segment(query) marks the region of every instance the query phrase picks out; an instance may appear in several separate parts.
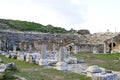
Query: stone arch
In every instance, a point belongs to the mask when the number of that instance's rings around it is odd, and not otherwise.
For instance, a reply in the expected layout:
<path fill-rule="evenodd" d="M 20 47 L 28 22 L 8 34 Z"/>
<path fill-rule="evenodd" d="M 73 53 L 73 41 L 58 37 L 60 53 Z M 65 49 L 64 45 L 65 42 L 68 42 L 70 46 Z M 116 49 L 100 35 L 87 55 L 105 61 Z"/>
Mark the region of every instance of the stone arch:
<path fill-rule="evenodd" d="M 70 44 L 69 46 L 69 50 L 72 51 L 73 48 Z"/>
<path fill-rule="evenodd" d="M 113 44 L 113 49 L 116 45 L 116 43 L 112 42 L 114 43 L 110 43 L 109 44 L 109 52 L 113 51 L 112 50 L 112 44 Z"/>
<path fill-rule="evenodd" d="M 74 52 L 74 43 L 71 43 L 67 45 L 67 50 L 71 52 L 70 53 Z"/>

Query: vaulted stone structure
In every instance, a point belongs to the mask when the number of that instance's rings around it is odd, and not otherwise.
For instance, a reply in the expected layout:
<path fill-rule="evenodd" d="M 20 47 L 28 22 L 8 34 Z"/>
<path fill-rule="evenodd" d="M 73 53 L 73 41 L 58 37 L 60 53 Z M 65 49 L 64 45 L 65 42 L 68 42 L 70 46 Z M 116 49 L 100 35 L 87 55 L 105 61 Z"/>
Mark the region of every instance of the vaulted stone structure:
<path fill-rule="evenodd" d="M 106 52 L 117 53 L 115 52 L 119 53 L 120 51 L 120 34 L 118 34 L 118 35 L 109 39 L 105 40 L 106 49 L 105 47 L 106 51 Z"/>

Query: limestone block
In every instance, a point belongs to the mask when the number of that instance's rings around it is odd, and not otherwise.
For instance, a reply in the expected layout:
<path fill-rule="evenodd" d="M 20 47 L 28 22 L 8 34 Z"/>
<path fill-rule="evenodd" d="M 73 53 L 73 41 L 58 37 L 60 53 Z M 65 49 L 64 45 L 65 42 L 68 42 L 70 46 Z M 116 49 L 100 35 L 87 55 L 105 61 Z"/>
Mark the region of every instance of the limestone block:
<path fill-rule="evenodd" d="M 64 71 L 68 69 L 67 63 L 65 62 L 58 62 L 56 65 L 56 69 L 59 70 L 60 70 Z"/>
<path fill-rule="evenodd" d="M 105 69 L 97 66 L 89 66 L 86 70 L 87 76 L 92 77 L 92 75 L 97 73 L 101 73 L 105 72 Z"/>
<path fill-rule="evenodd" d="M 6 65 L 5 64 L 1 64 L 0 67 L 0 73 L 1 73 L 5 72 L 6 68 Z"/>
<path fill-rule="evenodd" d="M 96 73 L 98 74 L 94 74 L 93 73 L 92 80 L 117 80 L 117 75 L 113 73 L 106 73 L 104 74 L 100 73 Z"/>
<path fill-rule="evenodd" d="M 47 59 L 40 59 L 39 64 L 41 66 L 48 66 L 49 65 L 47 61 Z"/>
<path fill-rule="evenodd" d="M 69 64 L 75 64 L 73 63 L 77 64 L 77 58 L 75 57 L 69 57 L 64 61 Z"/>
<path fill-rule="evenodd" d="M 26 62 L 29 62 L 29 54 L 27 54 L 26 57 Z"/>
<path fill-rule="evenodd" d="M 17 67 L 15 63 L 11 62 L 12 63 L 7 63 L 6 66 L 6 70 L 17 70 Z"/>

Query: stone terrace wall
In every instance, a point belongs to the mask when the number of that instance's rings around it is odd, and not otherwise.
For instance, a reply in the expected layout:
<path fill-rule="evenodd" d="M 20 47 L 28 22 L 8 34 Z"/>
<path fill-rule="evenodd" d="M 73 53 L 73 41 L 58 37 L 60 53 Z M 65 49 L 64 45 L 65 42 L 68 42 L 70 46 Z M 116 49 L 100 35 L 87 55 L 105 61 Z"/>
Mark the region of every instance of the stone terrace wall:
<path fill-rule="evenodd" d="M 115 33 L 107 32 L 105 33 L 96 33 L 82 36 L 82 35 L 79 36 L 81 44 L 82 43 L 95 44 L 103 44 L 104 40 L 109 39 L 119 34 L 120 34 L 120 33 Z"/>
<path fill-rule="evenodd" d="M 19 31 L 7 30 L 0 30 L 0 34 L 3 35 L 7 36 L 6 37 L 7 42 L 9 50 L 10 49 L 14 46 L 12 45 L 17 45 L 15 46 L 19 47 L 19 43 L 24 41 L 27 42 L 31 42 L 35 41 L 40 42 L 48 42 L 61 44 L 66 45 L 71 43 L 84 44 L 103 44 L 104 40 L 107 39 L 108 39 L 115 36 L 116 35 L 120 33 L 109 33 L 111 32 L 103 33 L 97 33 L 86 35 L 70 34 L 51 34 L 47 33 L 33 32 L 23 32 Z M 62 44 L 61 42 L 62 39 Z"/>

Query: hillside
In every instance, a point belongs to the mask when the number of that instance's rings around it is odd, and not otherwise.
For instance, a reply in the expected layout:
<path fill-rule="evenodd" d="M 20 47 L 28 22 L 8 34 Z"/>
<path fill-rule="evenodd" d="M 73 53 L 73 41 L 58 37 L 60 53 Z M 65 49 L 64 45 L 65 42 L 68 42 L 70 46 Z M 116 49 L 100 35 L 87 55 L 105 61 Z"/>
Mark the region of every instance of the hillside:
<path fill-rule="evenodd" d="M 55 27 L 51 25 L 44 26 L 44 25 L 32 22 L 23 21 L 15 20 L 9 20 L 11 19 L 8 20 L 4 19 L 0 19 L 0 28 L 3 29 L 9 29 L 23 31 L 37 31 L 47 33 L 69 33 L 72 31 L 68 31 L 63 28 L 59 27 Z"/>

